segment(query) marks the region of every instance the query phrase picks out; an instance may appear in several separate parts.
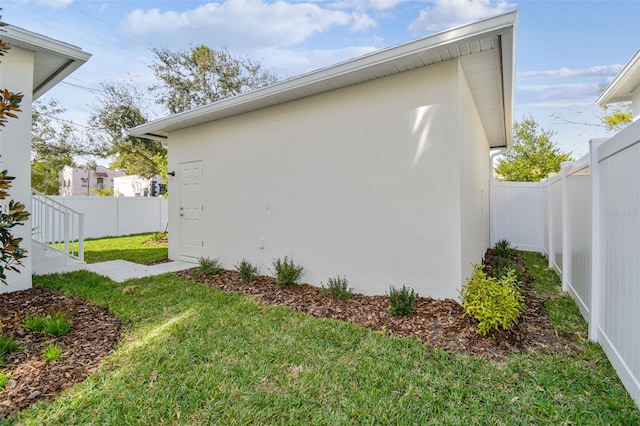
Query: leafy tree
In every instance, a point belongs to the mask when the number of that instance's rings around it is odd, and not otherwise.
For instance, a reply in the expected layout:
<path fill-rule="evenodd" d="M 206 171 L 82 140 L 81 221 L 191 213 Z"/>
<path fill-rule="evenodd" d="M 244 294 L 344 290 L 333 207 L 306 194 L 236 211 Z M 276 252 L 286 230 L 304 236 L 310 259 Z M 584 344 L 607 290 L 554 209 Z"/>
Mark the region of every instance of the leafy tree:
<path fill-rule="evenodd" d="M 161 83 L 150 88 L 157 96 L 156 102 L 166 107 L 171 114 L 182 112 L 200 106 L 273 84 L 277 81 L 277 77 L 269 71 L 263 70 L 259 62 L 255 62 L 247 58 L 241 58 L 233 55 L 227 50 L 215 50 L 201 44 L 188 50 L 181 50 L 174 52 L 166 48 L 156 48 L 152 49 L 157 61 L 150 66 L 155 76 Z"/>
<path fill-rule="evenodd" d="M 51 100 L 47 103 L 34 103 L 32 114 L 32 152 L 31 175 L 31 187 L 47 195 L 55 195 L 59 193 L 59 173 L 65 165 L 75 167 L 74 156 L 88 154 L 88 149 L 81 145 L 72 127 L 59 118 L 66 110 L 60 107 L 56 100 Z"/>
<path fill-rule="evenodd" d="M 134 174 L 149 178 L 161 173 L 161 165 L 166 153 L 160 142 L 126 135 L 126 130 L 145 123 L 149 120 L 144 112 L 144 108 L 141 102 L 142 97 L 134 86 L 126 84 L 118 84 L 111 82 L 102 83 L 104 94 L 99 97 L 89 120 L 91 125 L 97 130 L 92 136 L 95 152 L 102 151 L 104 157 L 111 156 L 116 156 L 116 160 L 111 164 L 112 168 L 123 170 L 128 174 Z"/>
<path fill-rule="evenodd" d="M 25 205 L 12 199 L 9 201 L 8 205 L 0 206 L 0 282 L 7 285 L 5 272 L 10 271 L 21 272 L 16 266 L 22 266 L 22 259 L 26 256 L 26 251 L 19 246 L 23 238 L 15 238 L 10 230 L 17 225 L 24 225 L 24 221 L 28 220 L 29 214 L 25 209 Z M 16 113 L 21 111 L 20 106 L 23 96 L 21 93 L 14 93 L 4 89 L 0 91 L 2 95 L 0 98 L 0 127 L 4 127 L 9 118 L 18 118 Z M 16 178 L 8 175 L 6 170 L 0 172 L 0 200 L 5 200 L 9 195 L 8 191 L 11 186 L 11 181 Z M 0 39 L 0 56 L 4 56 L 11 47 Z M 4 23 L 0 22 L 0 26 L 4 26 Z"/>
<path fill-rule="evenodd" d="M 606 129 L 610 131 L 619 131 L 632 122 L 632 107 L 631 103 L 621 103 L 613 106 L 606 104 L 601 106 L 605 113 L 600 119 Z"/>
<path fill-rule="evenodd" d="M 524 117 L 522 121 L 514 123 L 514 139 L 512 147 L 499 161 L 495 171 L 507 181 L 528 181 L 535 182 L 545 178 L 548 174 L 560 171 L 561 163 L 572 159 L 570 153 L 564 153 L 550 140 L 555 132 L 542 130 L 534 117 Z"/>

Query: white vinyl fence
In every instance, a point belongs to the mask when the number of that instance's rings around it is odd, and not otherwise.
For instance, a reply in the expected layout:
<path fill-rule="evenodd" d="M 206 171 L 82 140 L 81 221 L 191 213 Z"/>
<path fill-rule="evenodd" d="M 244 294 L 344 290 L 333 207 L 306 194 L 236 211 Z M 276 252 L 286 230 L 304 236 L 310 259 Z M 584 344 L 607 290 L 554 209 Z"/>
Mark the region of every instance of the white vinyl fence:
<path fill-rule="evenodd" d="M 109 236 L 118 236 L 149 232 L 165 231 L 168 219 L 168 208 L 167 199 L 160 197 L 108 197 L 86 196 L 49 196 L 54 200 L 74 210 L 84 214 L 84 238 L 99 238 Z"/>
<path fill-rule="evenodd" d="M 541 252 L 548 256 L 550 265 L 562 276 L 563 289 L 574 298 L 589 326 L 589 339 L 600 343 L 630 394 L 640 406 L 640 297 L 640 119 L 610 139 L 590 141 L 590 154 L 573 163 L 564 163 L 560 174 L 551 176 L 541 183 L 494 182 L 492 193 L 492 242 L 505 238 L 520 249 Z M 540 213 L 540 217 L 533 217 L 532 212 Z"/>

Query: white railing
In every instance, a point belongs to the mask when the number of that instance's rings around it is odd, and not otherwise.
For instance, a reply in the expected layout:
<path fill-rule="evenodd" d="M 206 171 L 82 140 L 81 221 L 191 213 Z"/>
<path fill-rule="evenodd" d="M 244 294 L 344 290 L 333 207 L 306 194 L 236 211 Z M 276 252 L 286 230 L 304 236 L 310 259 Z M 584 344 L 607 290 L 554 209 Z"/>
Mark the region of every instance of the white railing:
<path fill-rule="evenodd" d="M 31 209 L 32 227 L 32 239 L 49 247 L 63 253 L 72 258 L 82 261 L 84 261 L 84 214 L 76 211 L 52 199 L 37 191 L 32 189 L 32 205 Z"/>

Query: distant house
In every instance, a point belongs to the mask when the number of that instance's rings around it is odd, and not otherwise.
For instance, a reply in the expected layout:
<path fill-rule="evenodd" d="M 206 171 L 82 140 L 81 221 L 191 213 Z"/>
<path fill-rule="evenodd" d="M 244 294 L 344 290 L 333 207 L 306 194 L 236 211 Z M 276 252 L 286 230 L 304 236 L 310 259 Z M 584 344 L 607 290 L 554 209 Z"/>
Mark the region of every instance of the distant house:
<path fill-rule="evenodd" d="M 317 285 L 339 275 L 346 276 L 355 291 L 367 294 L 385 294 L 391 285 L 413 287 L 420 295 L 438 298 L 458 298 L 459 289 L 489 245 L 489 206 L 490 148 L 510 147 L 515 69 L 516 12 L 510 12 L 373 53 L 241 95 L 141 125 L 129 131 L 131 135 L 161 140 L 169 147 L 169 257 L 194 261 L 200 257 L 220 257 L 226 268 L 245 258 L 268 272 L 273 259 L 290 256 L 305 268 L 304 281 Z"/>
<path fill-rule="evenodd" d="M 60 195 L 67 196 L 91 196 L 97 194 L 96 189 L 103 190 L 109 188 L 114 188 L 114 179 L 120 176 L 124 176 L 126 172 L 120 171 L 116 171 L 100 165 L 93 170 L 82 168 L 66 166 L 59 172 L 60 180 Z"/>
<path fill-rule="evenodd" d="M 0 29 L 0 38 L 11 46 L 11 50 L 0 59 L 0 87 L 15 92 L 20 92 L 24 94 L 21 106 L 22 111 L 17 120 L 11 119 L 0 132 L 0 170 L 8 169 L 9 174 L 16 177 L 10 192 L 12 198 L 25 204 L 28 211 L 32 211 L 31 206 L 31 124 L 32 102 L 40 97 L 87 61 L 91 55 L 76 47 L 12 25 Z M 24 258 L 24 266 L 19 274 L 11 271 L 7 274 L 8 286 L 0 285 L 0 292 L 20 290 L 31 287 L 32 265 L 32 256 Z M 12 229 L 14 236 L 23 238 L 21 246 L 31 253 L 31 242 L 32 222 L 30 218 L 24 225 Z"/>
<path fill-rule="evenodd" d="M 158 175 L 152 178 L 147 179 L 137 175 L 127 175 L 127 176 L 114 177 L 114 196 L 143 197 L 157 197 L 166 193 L 166 185 L 162 177 Z"/>

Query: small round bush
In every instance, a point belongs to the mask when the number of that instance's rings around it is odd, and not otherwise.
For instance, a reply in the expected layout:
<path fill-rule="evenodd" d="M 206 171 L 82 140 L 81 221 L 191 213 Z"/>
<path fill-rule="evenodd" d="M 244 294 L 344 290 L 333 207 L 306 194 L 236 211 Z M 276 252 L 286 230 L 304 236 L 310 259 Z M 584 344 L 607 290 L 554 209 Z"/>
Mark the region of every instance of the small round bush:
<path fill-rule="evenodd" d="M 413 312 L 414 305 L 418 294 L 411 288 L 407 288 L 404 284 L 401 289 L 397 289 L 391 285 L 388 297 L 389 309 L 390 314 L 396 316 L 408 315 Z"/>
<path fill-rule="evenodd" d="M 258 278 L 258 268 L 254 266 L 247 260 L 243 258 L 241 262 L 237 263 L 234 267 L 238 273 L 243 283 L 248 283 L 254 281 Z"/>
<path fill-rule="evenodd" d="M 524 299 L 518 288 L 515 274 L 512 269 L 499 279 L 485 275 L 482 265 L 474 265 L 473 273 L 462 287 L 461 294 L 463 301 L 462 306 L 467 314 L 478 320 L 477 332 L 482 335 L 493 333 L 499 329 L 508 330 L 518 323 Z"/>
<path fill-rule="evenodd" d="M 348 281 L 345 277 L 341 277 L 337 277 L 328 279 L 328 284 L 326 288 L 322 284 L 323 293 L 335 299 L 344 301 L 348 300 L 353 296 L 352 289 L 348 287 Z"/>
<path fill-rule="evenodd" d="M 286 255 L 283 260 L 279 258 L 273 261 L 273 270 L 276 280 L 277 287 L 285 287 L 296 284 L 302 276 L 304 270 L 302 266 L 299 266 L 294 263 L 293 258 L 289 259 Z"/>

